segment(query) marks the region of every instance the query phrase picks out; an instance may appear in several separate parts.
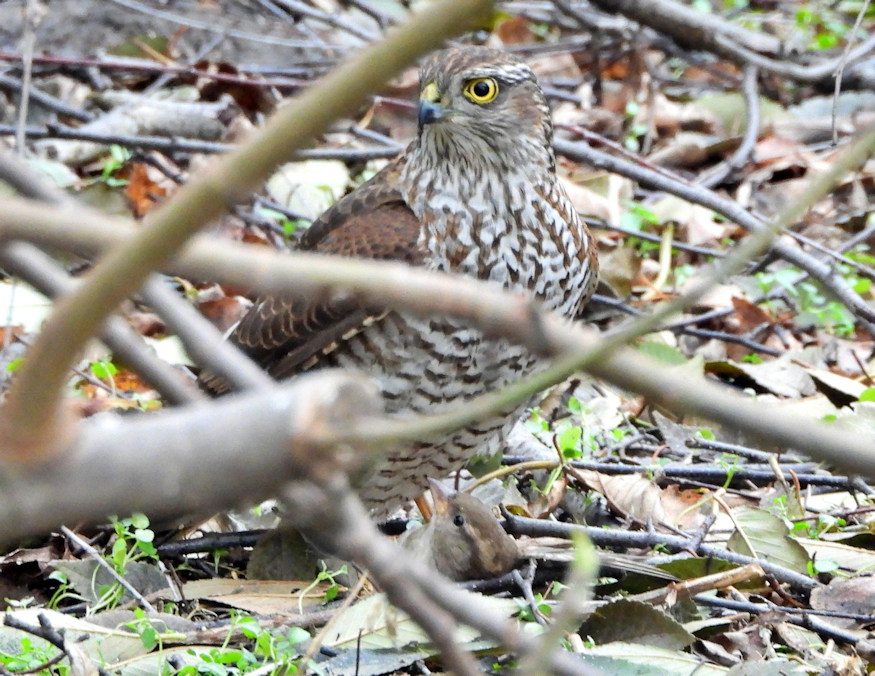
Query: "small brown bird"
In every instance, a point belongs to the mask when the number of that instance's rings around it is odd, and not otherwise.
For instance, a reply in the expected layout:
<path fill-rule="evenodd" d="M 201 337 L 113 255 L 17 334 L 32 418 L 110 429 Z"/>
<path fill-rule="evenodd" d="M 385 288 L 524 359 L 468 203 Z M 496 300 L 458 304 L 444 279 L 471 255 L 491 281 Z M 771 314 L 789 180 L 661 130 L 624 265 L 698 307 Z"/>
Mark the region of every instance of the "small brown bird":
<path fill-rule="evenodd" d="M 573 541 L 552 537 L 524 537 L 517 540 L 504 530 L 489 507 L 471 494 L 451 491 L 445 484 L 429 478 L 428 482 L 434 505 L 433 519 L 421 527 L 404 533 L 399 539 L 399 543 L 419 560 L 454 581 L 465 581 L 497 577 L 510 571 L 523 559 L 535 559 L 566 564 L 571 562 L 574 556 Z M 645 562 L 641 558 L 608 551 L 598 550 L 600 570 L 644 575 L 658 579 L 677 580 L 675 576 Z"/>
<path fill-rule="evenodd" d="M 328 210 L 308 228 L 302 239 L 301 248 L 324 254 L 404 262 L 431 270 L 473 277 L 531 298 L 545 308 L 574 319 L 593 293 L 598 267 L 594 241 L 556 176 L 550 108 L 532 70 L 516 57 L 496 49 L 462 46 L 438 52 L 422 62 L 417 136 L 399 157 Z M 229 337 L 278 380 L 324 365 L 365 372 L 378 382 L 390 415 L 438 414 L 460 407 L 467 400 L 507 386 L 546 366 L 545 362 L 522 347 L 503 340 L 489 339 L 464 321 L 443 317 L 425 317 L 347 302 L 329 302 L 280 296 L 259 299 Z M 526 408 L 520 405 L 447 435 L 430 437 L 394 448 L 372 472 L 358 481 L 359 493 L 374 517 L 385 517 L 426 489 L 428 477 L 445 477 L 462 466 L 475 454 L 492 455 L 501 450 L 504 437 Z M 228 388 L 208 373 L 201 382 L 216 394 Z"/>
<path fill-rule="evenodd" d="M 429 478 L 429 483 L 434 505 L 434 513 L 431 521 L 419 528 L 405 533 L 400 539 L 401 544 L 419 559 L 455 582 L 496 577 L 510 571 L 522 557 L 516 540 L 504 531 L 488 506 L 471 494 L 460 492 L 454 493 L 442 483 Z"/>

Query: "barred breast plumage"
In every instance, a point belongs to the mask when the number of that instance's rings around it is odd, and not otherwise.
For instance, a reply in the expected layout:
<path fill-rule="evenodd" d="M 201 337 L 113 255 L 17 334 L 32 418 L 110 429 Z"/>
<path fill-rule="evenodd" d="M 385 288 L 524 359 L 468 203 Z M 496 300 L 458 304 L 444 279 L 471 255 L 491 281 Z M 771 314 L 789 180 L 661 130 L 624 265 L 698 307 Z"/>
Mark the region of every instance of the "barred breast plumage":
<path fill-rule="evenodd" d="M 402 261 L 440 271 L 483 279 L 509 290 L 533 296 L 547 308 L 573 318 L 590 297 L 597 278 L 595 243 L 556 179 L 549 108 L 532 70 L 513 56 L 489 48 L 467 47 L 446 50 L 429 57 L 422 66 L 418 135 L 398 159 L 332 207 L 308 229 L 302 247 L 326 253 Z M 425 318 L 347 303 L 328 305 L 283 298 L 265 298 L 257 302 L 230 337 L 278 379 L 327 364 L 366 372 L 378 381 L 390 413 L 399 416 L 441 412 L 520 379 L 536 370 L 539 360 L 522 348 L 501 340 L 488 340 L 464 322 L 446 318 Z M 475 452 L 493 454 L 522 412 L 521 406 L 452 434 L 395 448 L 373 473 L 360 479 L 360 493 L 376 518 L 384 516 L 426 488 L 428 477 L 441 477 L 462 466 Z M 207 377 L 208 388 L 222 390 L 222 384 Z"/>

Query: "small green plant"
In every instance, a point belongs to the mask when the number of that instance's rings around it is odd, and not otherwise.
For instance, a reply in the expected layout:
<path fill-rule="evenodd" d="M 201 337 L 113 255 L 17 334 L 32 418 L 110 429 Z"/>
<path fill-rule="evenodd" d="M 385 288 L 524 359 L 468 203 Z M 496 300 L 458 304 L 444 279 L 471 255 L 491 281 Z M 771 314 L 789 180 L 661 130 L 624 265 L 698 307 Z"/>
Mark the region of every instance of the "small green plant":
<path fill-rule="evenodd" d="M 130 150 L 120 145 L 114 144 L 110 146 L 110 155 L 104 160 L 100 176 L 97 180 L 104 183 L 110 187 L 125 187 L 130 181 L 113 176 L 130 160 L 132 155 Z"/>
<path fill-rule="evenodd" d="M 113 544 L 109 560 L 117 572 L 123 575 L 127 566 L 131 562 L 146 559 L 158 561 L 158 554 L 154 544 L 154 533 L 149 527 L 149 519 L 144 514 L 136 513 L 127 518 L 121 519 L 113 517 L 111 521 L 117 537 Z"/>
<path fill-rule="evenodd" d="M 47 607 L 51 609 L 58 609 L 63 602 L 70 600 L 77 602 L 84 601 L 83 597 L 75 592 L 70 585 L 66 573 L 56 570 L 48 575 L 48 579 L 58 583 L 58 587 L 47 603 Z"/>
<path fill-rule="evenodd" d="M 689 264 L 674 266 L 672 272 L 674 276 L 674 288 L 680 288 L 696 273 L 696 267 Z"/>
<path fill-rule="evenodd" d="M 310 222 L 304 219 L 291 219 L 283 213 L 277 210 L 266 207 L 261 207 L 257 209 L 258 215 L 275 221 L 283 230 L 285 237 L 290 237 L 300 228 L 304 228 L 308 227 Z"/>
<path fill-rule="evenodd" d="M 631 434 L 630 430 L 625 428 L 615 428 L 610 431 L 611 438 L 614 442 L 618 443 L 622 441 Z"/>
<path fill-rule="evenodd" d="M 833 49 L 841 45 L 850 27 L 842 16 L 825 7 L 818 8 L 817 12 L 805 7 L 797 10 L 795 18 L 796 27 L 811 50 L 826 50 Z"/>
<path fill-rule="evenodd" d="M 651 226 L 659 225 L 660 221 L 656 214 L 637 202 L 626 202 L 624 206 L 628 207 L 622 214 L 620 218 L 620 225 L 625 229 L 638 232 L 645 232 L 649 230 Z M 635 237 L 631 237 L 628 242 L 630 246 L 634 246 L 642 255 L 649 252 L 659 250 L 659 243 L 653 242 Z"/>
<path fill-rule="evenodd" d="M 109 554 L 105 556 L 106 560 L 120 576 L 124 577 L 128 566 L 133 562 L 145 559 L 158 561 L 157 550 L 153 544 L 154 534 L 149 528 L 149 520 L 145 515 L 137 513 L 128 518 L 122 519 L 111 516 L 110 520 L 116 533 L 116 539 L 113 543 Z M 91 608 L 92 612 L 114 607 L 123 600 L 125 591 L 119 583 L 108 584 L 98 588 L 99 600 Z"/>
<path fill-rule="evenodd" d="M 792 521 L 789 516 L 788 497 L 785 493 L 772 498 L 772 504 L 773 508 L 768 511 L 783 519 L 788 528 L 792 529 L 793 526 Z"/>
<path fill-rule="evenodd" d="M 580 426 L 574 425 L 567 421 L 564 421 L 557 426 L 557 430 L 555 434 L 555 444 L 564 459 L 569 460 L 579 458 L 583 455 L 581 448 L 581 440 L 583 432 Z"/>
<path fill-rule="evenodd" d="M 269 673 L 278 675 L 293 674 L 300 672 L 300 651 L 297 646 L 311 638 L 310 634 L 302 628 L 292 627 L 276 633 L 263 629 L 255 618 L 243 615 L 232 615 L 231 630 L 223 646 L 197 655 L 201 662 L 196 665 L 188 665 L 173 673 L 177 676 L 199 676 L 205 674 L 220 676 L 234 676 L 248 673 L 269 664 L 272 669 Z M 229 647 L 231 635 L 236 630 L 241 631 L 249 643 L 247 647 Z"/>
<path fill-rule="evenodd" d="M 839 568 L 838 562 L 828 559 L 815 559 L 808 562 L 807 569 L 809 575 L 814 576 L 819 574 L 832 573 L 836 572 Z"/>
<path fill-rule="evenodd" d="M 807 537 L 811 539 L 821 539 L 824 534 L 831 532 L 838 532 L 847 525 L 847 521 L 843 517 L 838 517 L 828 514 L 819 514 L 816 519 L 811 520 L 807 519 L 798 520 L 793 523 L 792 531 L 802 537 Z"/>
<path fill-rule="evenodd" d="M 788 297 L 794 301 L 798 309 L 796 321 L 801 327 L 812 326 L 820 327 L 837 335 L 846 336 L 853 333 L 855 322 L 854 316 L 842 303 L 827 296 L 820 285 L 810 280 L 798 281 L 800 273 L 794 268 L 785 268 L 780 270 L 760 273 L 755 276 L 760 289 L 764 295 L 768 295 L 779 285 Z M 839 265 L 838 269 L 850 286 L 862 288 L 866 286 L 848 265 Z M 770 306 L 774 303 L 767 300 L 766 305 Z"/>
<path fill-rule="evenodd" d="M 738 471 L 740 457 L 734 454 L 724 453 L 719 456 L 716 461 L 717 465 L 726 471 L 726 479 L 723 484 L 723 488 L 727 488 L 731 483 L 735 473 Z"/>
<path fill-rule="evenodd" d="M 625 109 L 625 115 L 629 122 L 624 140 L 624 147 L 633 152 L 640 151 L 640 144 L 639 139 L 647 133 L 648 129 L 646 125 L 636 120 L 640 109 L 638 102 L 631 100 L 627 102 Z"/>
<path fill-rule="evenodd" d="M 135 620 L 125 625 L 140 636 L 141 641 L 145 649 L 150 651 L 160 646 L 160 635 L 152 623 L 141 608 L 134 608 Z"/>
<path fill-rule="evenodd" d="M 541 411 L 538 407 L 535 406 L 525 424 L 526 428 L 536 436 L 542 432 L 549 431 L 550 428 L 549 421 L 543 418 Z"/>
<path fill-rule="evenodd" d="M 322 569 L 317 575 L 313 582 L 305 588 L 299 593 L 299 610 L 303 615 L 303 602 L 307 593 L 323 582 L 328 582 L 329 584 L 324 594 L 323 603 L 328 603 L 335 599 L 339 593 L 340 587 L 334 578 L 348 573 L 348 569 L 345 564 L 338 569 L 333 571 L 328 571 L 324 563 L 321 561 Z"/>
<path fill-rule="evenodd" d="M 52 664 L 50 672 L 48 668 L 34 672 L 57 657 L 59 650 L 47 642 L 41 639 L 36 639 L 26 636 L 20 639 L 20 648 L 17 652 L 13 653 L 0 649 L 0 664 L 3 668 L 3 673 L 35 673 L 46 674 L 50 673 L 54 676 L 68 676 L 71 672 L 70 666 L 63 661 Z"/>
<path fill-rule="evenodd" d="M 516 617 L 525 622 L 536 622 L 535 610 L 543 616 L 549 616 L 551 612 L 551 606 L 540 592 L 534 595 L 534 609 L 524 598 L 515 598 L 519 610 Z"/>
<path fill-rule="evenodd" d="M 97 378 L 103 381 L 108 381 L 114 396 L 117 396 L 117 392 L 114 377 L 119 371 L 118 367 L 111 361 L 107 360 L 98 360 L 90 363 L 89 368 L 92 374 Z"/>

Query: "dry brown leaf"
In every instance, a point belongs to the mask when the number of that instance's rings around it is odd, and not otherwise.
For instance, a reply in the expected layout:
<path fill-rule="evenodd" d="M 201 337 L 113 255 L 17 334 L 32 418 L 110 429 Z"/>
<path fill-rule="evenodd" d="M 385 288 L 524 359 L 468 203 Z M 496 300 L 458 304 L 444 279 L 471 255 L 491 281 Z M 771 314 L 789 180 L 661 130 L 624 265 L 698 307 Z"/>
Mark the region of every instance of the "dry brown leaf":
<path fill-rule="evenodd" d="M 125 194 L 130 202 L 135 215 L 139 218 L 145 215 L 155 206 L 160 203 L 167 194 L 167 188 L 152 178 L 150 168 L 145 163 L 134 163 L 119 174 L 128 179 L 128 183 L 125 189 Z"/>
<path fill-rule="evenodd" d="M 650 480 L 638 475 L 613 476 L 589 470 L 582 470 L 577 473 L 590 487 L 603 495 L 613 509 L 625 517 L 631 518 L 641 523 L 665 524 L 686 529 L 693 529 L 701 523 L 703 516 L 697 506 L 708 501 L 698 489 L 681 490 L 675 485 L 662 489 Z"/>
<path fill-rule="evenodd" d="M 502 21 L 495 26 L 492 37 L 497 38 L 500 43 L 505 45 L 526 44 L 531 43 L 539 39 L 531 30 L 532 23 L 526 17 L 520 16 L 516 16 Z"/>
<path fill-rule="evenodd" d="M 702 508 L 709 504 L 708 494 L 701 489 L 683 489 L 673 484 L 666 487 L 662 492 L 661 497 L 666 516 L 666 524 L 686 530 L 693 530 L 701 524 L 704 518 Z"/>
<path fill-rule="evenodd" d="M 166 334 L 167 330 L 165 322 L 154 312 L 135 311 L 128 314 L 127 319 L 130 325 L 141 335 L 148 337 L 154 337 Z"/>
<path fill-rule="evenodd" d="M 811 607 L 816 610 L 829 611 L 840 614 L 848 614 L 871 615 L 872 609 L 875 605 L 875 578 L 868 576 L 861 576 L 850 579 L 845 579 L 841 577 L 834 577 L 827 586 L 813 589 L 810 597 Z M 843 629 L 861 631 L 866 627 L 858 620 L 839 617 L 832 617 L 829 622 Z"/>
<path fill-rule="evenodd" d="M 760 306 L 752 303 L 745 299 L 734 295 L 731 299 L 732 304 L 735 310 L 734 317 L 734 328 L 736 333 L 745 333 L 765 323 L 770 323 L 774 322 L 774 318 Z"/>

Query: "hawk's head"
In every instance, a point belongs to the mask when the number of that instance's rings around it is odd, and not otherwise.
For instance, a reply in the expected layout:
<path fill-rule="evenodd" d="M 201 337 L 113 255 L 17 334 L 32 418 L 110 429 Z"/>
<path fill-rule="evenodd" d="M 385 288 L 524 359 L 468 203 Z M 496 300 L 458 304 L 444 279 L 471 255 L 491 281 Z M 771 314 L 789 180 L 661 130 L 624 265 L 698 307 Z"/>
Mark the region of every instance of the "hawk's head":
<path fill-rule="evenodd" d="M 427 58 L 422 65 L 420 77 L 419 132 L 421 141 L 460 152 L 469 144 L 472 155 L 493 152 L 508 158 L 516 154 L 515 150 L 524 145 L 530 154 L 533 146 L 542 149 L 543 155 L 552 166 L 552 128 L 549 106 L 531 68 L 514 56 L 496 49 L 469 46 L 440 51 Z"/>

